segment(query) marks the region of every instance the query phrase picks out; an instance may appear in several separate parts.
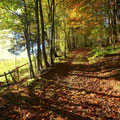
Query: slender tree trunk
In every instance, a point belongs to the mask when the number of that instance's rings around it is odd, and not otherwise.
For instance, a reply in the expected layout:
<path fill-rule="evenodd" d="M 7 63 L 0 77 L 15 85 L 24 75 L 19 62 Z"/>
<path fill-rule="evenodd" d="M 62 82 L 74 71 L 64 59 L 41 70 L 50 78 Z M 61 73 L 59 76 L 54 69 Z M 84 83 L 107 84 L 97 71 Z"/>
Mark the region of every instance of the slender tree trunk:
<path fill-rule="evenodd" d="M 65 9 L 65 5 L 64 7 L 64 28 L 65 38 L 64 42 L 65 46 L 64 51 L 64 57 L 66 58 L 67 57 L 66 54 L 67 40 L 67 36 L 66 27 L 66 20 Z"/>
<path fill-rule="evenodd" d="M 55 7 L 55 0 L 51 0 L 51 3 L 50 0 L 46 0 L 48 1 L 48 6 L 49 10 L 48 17 L 50 24 L 51 22 L 50 31 L 50 46 L 49 50 L 50 54 L 50 64 L 53 65 L 54 65 L 53 55 L 55 51 L 55 47 L 54 49 L 53 44 L 54 40 L 53 42 L 55 33 L 53 32 L 55 32 L 54 27 L 54 21 Z"/>
<path fill-rule="evenodd" d="M 108 16 L 109 28 L 111 30 L 109 34 L 108 40 L 109 42 L 107 43 L 112 44 L 112 31 L 111 22 L 111 18 L 109 17 Z"/>
<path fill-rule="evenodd" d="M 70 41 L 70 27 L 69 29 L 67 41 L 67 45 L 69 52 L 71 48 Z"/>
<path fill-rule="evenodd" d="M 34 42 L 31 38 L 31 30 L 29 25 L 29 36 L 31 43 L 32 50 L 33 62 L 34 60 L 35 73 L 37 73 L 37 69 L 36 56 L 34 50 Z"/>
<path fill-rule="evenodd" d="M 48 66 L 49 68 L 49 62 L 48 64 L 47 57 L 45 47 L 45 37 L 44 32 L 45 34 L 44 29 L 44 23 L 43 14 L 42 7 L 41 0 L 39 0 L 40 14 L 41 19 L 41 23 L 42 35 L 42 42 L 43 56 L 45 64 L 46 69 Z"/>
<path fill-rule="evenodd" d="M 71 31 L 72 29 L 72 33 L 71 44 L 71 49 L 72 51 L 75 47 L 74 34 L 74 29 L 72 27 Z"/>
<path fill-rule="evenodd" d="M 117 35 L 116 22 L 117 13 L 116 8 L 116 3 L 114 3 L 113 14 L 113 38 L 114 36 L 113 40 L 114 38 L 114 43 L 118 42 L 117 41 Z"/>
<path fill-rule="evenodd" d="M 64 53 L 64 57 L 67 58 L 66 54 L 67 44 L 67 39 L 66 41 L 67 38 L 65 34 L 65 44 Z"/>
<path fill-rule="evenodd" d="M 36 56 L 35 57 L 34 47 L 34 43 L 32 41 L 32 52 L 33 58 L 35 69 L 35 73 L 39 72 L 38 71 L 37 68 Z"/>
<path fill-rule="evenodd" d="M 34 55 L 34 46 L 33 46 L 34 43 L 33 43 L 33 40 L 31 39 L 31 29 L 30 26 L 31 26 L 31 24 L 29 24 L 29 43 L 28 44 L 29 44 L 29 46 L 30 46 L 31 43 L 31 48 L 32 50 L 31 50 L 32 56 L 33 56 L 33 62 L 35 57 Z M 30 60 L 31 63 L 30 64 L 32 64 L 33 67 L 32 60 Z M 31 69 L 33 71 L 33 69 Z M 36 66 L 35 66 L 36 69 Z M 29 47 L 30 48 L 30 47 Z M 30 51 L 30 50 L 29 51 Z M 30 53 L 29 53 L 30 54 Z M 31 55 L 30 56 L 31 56 Z M 34 73 L 33 73 L 34 74 Z"/>
<path fill-rule="evenodd" d="M 110 4 L 110 0 L 108 0 L 108 10 L 107 12 L 108 16 L 108 20 L 109 28 L 111 31 L 111 18 L 110 11 L 111 5 Z M 110 33 L 108 39 L 109 42 L 107 43 L 111 44 L 111 34 L 113 33 Z"/>
<path fill-rule="evenodd" d="M 40 69 L 41 67 L 42 69 L 42 65 L 41 54 L 40 41 L 40 31 L 39 18 L 39 14 L 38 10 L 39 12 L 38 7 L 38 0 L 36 0 L 35 3 L 35 9 L 36 17 L 37 31 L 37 69 L 39 73 Z"/>
<path fill-rule="evenodd" d="M 29 60 L 29 70 L 30 70 L 30 78 L 32 78 L 32 77 L 35 78 L 35 75 L 33 70 L 33 65 L 32 65 L 31 55 L 30 55 L 30 46 L 29 46 L 29 41 L 28 41 L 27 35 L 25 35 L 25 40 L 26 40 L 26 48 L 27 48 L 28 61 Z M 26 33 L 25 33 L 26 34 Z"/>
<path fill-rule="evenodd" d="M 48 15 L 48 19 L 50 24 L 52 21 L 52 4 L 50 4 L 50 0 L 47 0 L 49 10 Z M 51 25 L 49 28 L 49 47 L 50 59 L 50 64 L 51 62 L 51 51 L 50 53 L 51 49 Z"/>
<path fill-rule="evenodd" d="M 53 55 L 54 53 L 53 52 L 55 51 L 53 47 L 53 43 L 54 35 L 54 20 L 55 6 L 55 0 L 52 0 L 52 6 L 51 4 L 52 9 L 51 14 L 51 23 L 52 21 L 51 29 L 51 33 L 50 46 L 50 61 L 51 65 L 54 65 Z"/>
<path fill-rule="evenodd" d="M 113 37 L 112 39 L 113 31 L 113 12 L 111 6 L 111 0 L 108 0 L 108 11 L 107 12 L 108 16 L 109 28 L 108 32 L 109 30 L 109 44 L 112 45 L 113 45 Z"/>
<path fill-rule="evenodd" d="M 116 5 L 117 3 L 117 13 L 118 23 L 119 35 L 119 43 L 120 41 L 120 0 L 117 0 Z"/>
<path fill-rule="evenodd" d="M 28 35 L 29 35 L 28 32 L 28 25 L 29 27 L 28 21 L 28 17 L 26 16 L 28 16 L 27 12 L 27 8 L 26 5 L 25 0 L 23 0 L 24 2 L 25 18 L 24 29 L 24 34 L 26 42 L 26 43 L 27 52 L 29 63 L 30 77 L 33 78 L 31 77 L 35 78 L 35 74 L 34 74 L 32 62 L 30 54 L 30 43 Z"/>

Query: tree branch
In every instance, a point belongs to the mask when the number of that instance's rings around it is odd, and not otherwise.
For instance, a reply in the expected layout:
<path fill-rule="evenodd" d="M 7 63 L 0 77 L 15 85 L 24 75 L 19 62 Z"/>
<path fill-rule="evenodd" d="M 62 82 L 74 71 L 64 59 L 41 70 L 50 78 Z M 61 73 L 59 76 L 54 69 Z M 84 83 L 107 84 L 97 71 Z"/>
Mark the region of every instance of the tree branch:
<path fill-rule="evenodd" d="M 3 9 L 7 10 L 8 11 L 11 13 L 17 16 L 24 25 L 24 23 L 20 15 L 17 14 L 16 12 L 13 11 L 3 0 L 4 5 L 7 7 L 7 8 L 1 7 Z M 7 8 L 9 8 L 7 9 Z"/>

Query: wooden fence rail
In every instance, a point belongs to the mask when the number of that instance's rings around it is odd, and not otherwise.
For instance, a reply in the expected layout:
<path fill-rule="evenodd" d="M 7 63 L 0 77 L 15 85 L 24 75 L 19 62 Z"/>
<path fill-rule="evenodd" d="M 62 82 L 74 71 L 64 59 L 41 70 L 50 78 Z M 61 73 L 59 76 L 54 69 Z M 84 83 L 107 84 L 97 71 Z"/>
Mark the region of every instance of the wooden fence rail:
<path fill-rule="evenodd" d="M 8 87 L 10 85 L 9 81 L 7 77 L 7 75 L 11 75 L 10 76 L 12 79 L 13 83 L 17 83 L 17 81 L 20 81 L 20 70 L 19 69 L 27 65 L 29 63 L 26 63 L 20 66 L 17 66 L 17 67 L 7 72 L 4 72 L 4 74 L 0 75 L 0 79 L 1 77 L 5 77 L 5 79 Z M 13 73 L 16 73 L 17 77 L 16 75 L 17 79 L 16 79 L 14 75 L 13 77 Z"/>
<path fill-rule="evenodd" d="M 1 75 L 0 76 L 0 77 L 4 77 L 6 75 L 3 74 Z M 12 72 L 11 73 L 14 73 L 15 69 L 14 69 L 10 71 Z M 8 71 L 6 74 L 7 76 L 9 73 Z"/>

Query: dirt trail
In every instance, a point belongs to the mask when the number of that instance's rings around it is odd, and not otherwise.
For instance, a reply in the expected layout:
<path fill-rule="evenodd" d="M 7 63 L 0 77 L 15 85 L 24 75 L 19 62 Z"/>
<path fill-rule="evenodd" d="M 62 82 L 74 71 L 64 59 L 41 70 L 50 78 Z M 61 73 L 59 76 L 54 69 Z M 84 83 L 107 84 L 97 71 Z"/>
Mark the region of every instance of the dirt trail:
<path fill-rule="evenodd" d="M 113 76 L 111 77 L 108 76 L 108 72 L 104 72 L 111 68 L 102 68 L 106 66 L 104 65 L 102 66 L 103 63 L 90 65 L 88 62 L 87 57 L 89 50 L 85 49 L 82 49 L 77 51 L 73 51 L 70 53 L 70 57 L 60 63 L 56 64 L 54 68 L 51 72 L 43 76 L 43 77 L 40 81 L 39 79 L 35 81 L 29 86 L 19 89 L 19 91 L 11 91 L 0 97 L 0 105 L 1 103 L 0 112 L 0 116 L 1 114 L 0 120 L 37 120 L 120 120 L 120 90 L 118 85 L 120 85 L 120 81 Z M 109 73 L 110 75 L 113 73 Z"/>

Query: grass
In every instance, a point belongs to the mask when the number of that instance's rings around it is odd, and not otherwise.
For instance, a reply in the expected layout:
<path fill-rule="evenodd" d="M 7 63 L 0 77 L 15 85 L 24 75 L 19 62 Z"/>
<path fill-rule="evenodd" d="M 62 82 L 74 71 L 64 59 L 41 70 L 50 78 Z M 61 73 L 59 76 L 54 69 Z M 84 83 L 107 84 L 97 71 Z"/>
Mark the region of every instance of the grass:
<path fill-rule="evenodd" d="M 26 58 L 19 58 L 21 59 L 17 59 L 16 62 L 14 59 L 8 60 L 1 60 L 0 63 L 0 69 L 1 67 L 0 71 L 0 75 L 3 75 L 5 71 L 7 73 L 9 71 L 14 69 L 18 66 L 20 66 L 28 62 L 28 59 Z M 25 66 L 21 68 L 20 69 L 20 74 L 26 74 L 26 71 L 28 71 L 28 65 Z M 5 82 L 5 77 L 1 77 L 0 80 L 0 82 Z M 8 76 L 9 81 L 11 81 L 11 78 L 8 74 L 7 78 Z"/>
<path fill-rule="evenodd" d="M 36 79 L 28 79 L 27 81 L 23 82 L 22 86 L 27 87 L 25 86 L 30 86 L 35 80 Z"/>
<path fill-rule="evenodd" d="M 111 54 L 120 53 L 120 46 L 115 46 L 117 47 L 111 46 L 104 48 L 99 49 L 101 48 L 93 49 L 89 55 L 88 56 L 89 63 L 93 63 L 100 59 L 103 59 L 103 56 L 107 54 Z"/>
<path fill-rule="evenodd" d="M 14 59 L 8 60 L 1 60 L 0 62 L 0 66 L 1 70 L 0 68 L 0 74 L 4 74 L 2 73 L 9 71 L 7 70 L 11 70 L 18 66 L 22 65 L 28 62 L 28 59 L 26 58 L 19 58 L 21 59 L 17 59 L 16 62 Z"/>
<path fill-rule="evenodd" d="M 13 70 L 14 69 L 18 66 L 25 65 L 23 64 L 28 63 L 28 58 L 22 58 L 15 60 L 16 59 L 6 60 L 1 60 L 0 63 L 0 69 L 1 67 L 0 71 L 0 75 L 3 75 L 5 71 L 7 73 L 9 71 Z M 28 64 L 24 66 L 19 69 L 20 73 L 20 78 L 23 78 L 29 75 L 29 69 Z M 65 59 L 64 58 L 64 56 L 61 57 L 60 58 L 60 59 L 58 58 L 55 59 L 55 62 L 59 63 L 60 61 L 61 60 Z M 5 77 L 3 76 L 4 77 L 0 77 L 0 82 L 5 82 Z M 8 75 L 7 76 L 9 81 L 12 81 L 11 77 Z M 36 70 L 35 65 L 33 61 L 33 66 L 35 72 Z M 61 53 L 59 53 L 60 56 L 63 54 Z M 48 56 L 48 60 L 49 62 L 49 58 Z M 43 64 L 44 66 L 44 61 Z M 13 75 L 15 76 L 14 73 Z"/>

